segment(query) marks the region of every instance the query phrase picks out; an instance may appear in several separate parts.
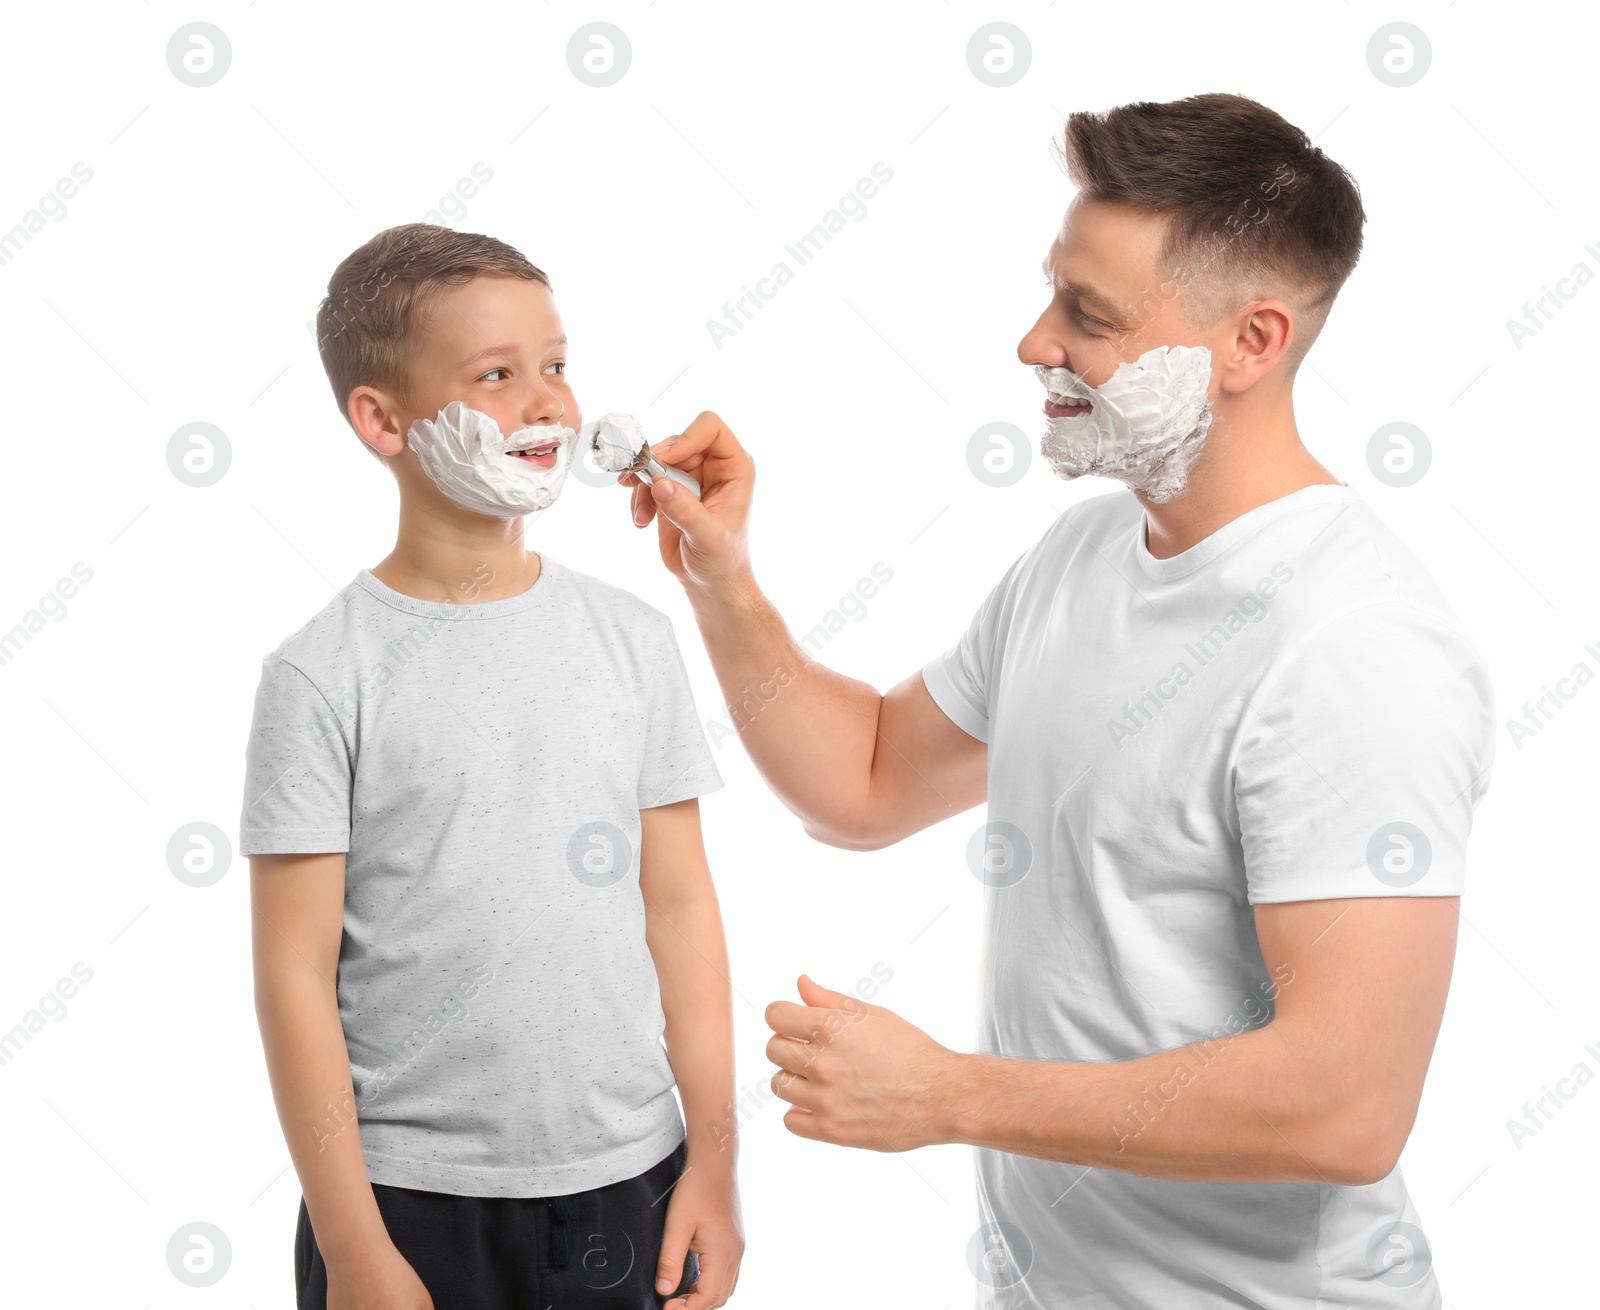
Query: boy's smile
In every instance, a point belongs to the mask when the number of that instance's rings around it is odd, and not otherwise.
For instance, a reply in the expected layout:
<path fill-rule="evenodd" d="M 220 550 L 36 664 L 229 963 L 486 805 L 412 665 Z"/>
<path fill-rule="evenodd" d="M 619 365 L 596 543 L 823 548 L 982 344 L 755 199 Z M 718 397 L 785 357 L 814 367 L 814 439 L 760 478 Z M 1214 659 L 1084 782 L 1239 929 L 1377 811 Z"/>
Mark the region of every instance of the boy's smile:
<path fill-rule="evenodd" d="M 551 468 L 555 466 L 562 439 L 558 436 L 539 445 L 527 446 L 508 452 L 507 457 L 543 468 Z"/>

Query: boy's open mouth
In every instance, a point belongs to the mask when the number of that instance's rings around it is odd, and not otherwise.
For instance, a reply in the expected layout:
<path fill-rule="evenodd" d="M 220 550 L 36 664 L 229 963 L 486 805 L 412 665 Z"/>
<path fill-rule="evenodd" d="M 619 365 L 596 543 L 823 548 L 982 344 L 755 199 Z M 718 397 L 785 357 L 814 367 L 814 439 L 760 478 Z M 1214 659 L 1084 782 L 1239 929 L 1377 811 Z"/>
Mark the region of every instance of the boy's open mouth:
<path fill-rule="evenodd" d="M 1083 416 L 1091 412 L 1092 406 L 1089 401 L 1074 397 L 1070 397 L 1053 392 L 1048 392 L 1044 408 L 1046 415 L 1050 418 Z"/>
<path fill-rule="evenodd" d="M 562 438 L 557 436 L 541 443 L 522 446 L 506 451 L 508 457 L 544 468 L 554 467 L 557 454 L 561 445 Z"/>

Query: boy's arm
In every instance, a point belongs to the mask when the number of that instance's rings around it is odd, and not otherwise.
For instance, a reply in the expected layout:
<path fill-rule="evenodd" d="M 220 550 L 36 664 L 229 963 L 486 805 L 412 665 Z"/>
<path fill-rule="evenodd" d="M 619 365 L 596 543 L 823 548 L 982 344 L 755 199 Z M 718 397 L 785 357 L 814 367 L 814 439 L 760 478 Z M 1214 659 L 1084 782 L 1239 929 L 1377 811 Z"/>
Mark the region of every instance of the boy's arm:
<path fill-rule="evenodd" d="M 322 1257 L 330 1265 L 360 1261 L 362 1255 L 391 1246 L 366 1169 L 360 1141 L 348 1051 L 337 1006 L 336 979 L 343 923 L 345 854 L 251 855 L 252 938 L 256 1011 L 276 1107 Z"/>
<path fill-rule="evenodd" d="M 646 907 L 646 936 L 659 979 L 667 1051 L 683 1103 L 687 1134 L 687 1167 L 668 1212 L 662 1251 L 662 1272 L 675 1288 L 687 1247 L 701 1254 L 701 1273 L 691 1310 L 721 1305 L 732 1290 L 744 1244 L 735 1177 L 738 1141 L 734 1089 L 733 1026 L 727 952 L 718 904 L 702 843 L 697 799 L 641 810 L 640 890 Z"/>

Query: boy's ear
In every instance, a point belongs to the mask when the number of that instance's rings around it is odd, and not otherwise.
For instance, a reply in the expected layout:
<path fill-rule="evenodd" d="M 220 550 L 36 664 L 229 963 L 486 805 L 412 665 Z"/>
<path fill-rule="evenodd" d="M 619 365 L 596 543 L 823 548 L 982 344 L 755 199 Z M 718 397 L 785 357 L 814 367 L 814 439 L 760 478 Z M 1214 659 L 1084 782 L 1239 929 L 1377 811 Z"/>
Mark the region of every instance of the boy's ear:
<path fill-rule="evenodd" d="M 359 437 L 382 455 L 394 457 L 406 448 L 405 434 L 400 430 L 396 416 L 401 412 L 395 398 L 373 387 L 361 386 L 351 392 L 348 403 L 349 419 Z"/>

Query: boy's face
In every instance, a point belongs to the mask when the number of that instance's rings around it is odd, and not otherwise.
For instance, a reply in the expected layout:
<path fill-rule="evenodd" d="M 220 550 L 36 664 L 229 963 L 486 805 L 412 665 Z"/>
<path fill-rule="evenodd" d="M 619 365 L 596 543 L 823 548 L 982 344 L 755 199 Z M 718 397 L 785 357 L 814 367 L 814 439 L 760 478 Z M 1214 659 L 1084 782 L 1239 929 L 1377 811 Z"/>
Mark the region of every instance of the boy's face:
<path fill-rule="evenodd" d="M 416 342 L 408 369 L 409 388 L 416 412 L 403 415 L 403 431 L 417 418 L 433 419 L 446 404 L 457 400 L 496 419 L 504 437 L 523 427 L 553 424 L 577 430 L 583 418 L 566 376 L 567 339 L 550 290 L 538 281 L 488 274 L 444 291 L 437 300 L 428 323 Z M 539 467 L 554 467 L 558 456 L 553 446 L 534 454 L 513 456 Z"/>
<path fill-rule="evenodd" d="M 1208 346 L 1215 357 L 1229 337 L 1222 322 L 1198 332 L 1186 312 L 1190 293 L 1178 287 L 1162 268 L 1160 254 L 1167 218 L 1128 206 L 1076 199 L 1071 203 L 1043 264 L 1052 287 L 1051 301 L 1019 344 L 1017 355 L 1026 364 L 1069 368 L 1091 386 L 1103 385 L 1119 366 L 1159 346 Z M 1054 419 L 1088 411 L 1046 402 L 1045 413 Z"/>

